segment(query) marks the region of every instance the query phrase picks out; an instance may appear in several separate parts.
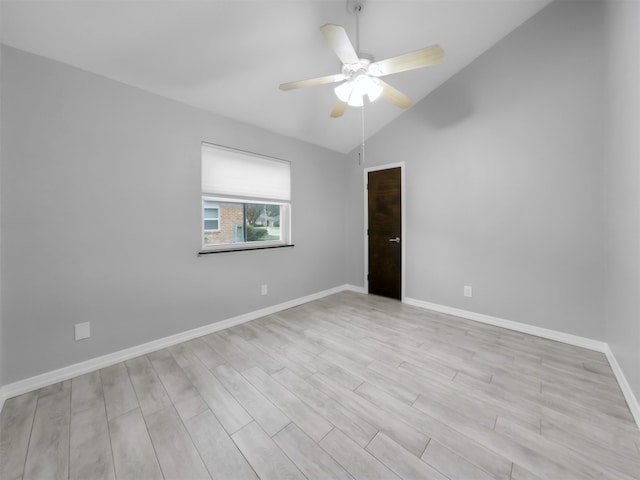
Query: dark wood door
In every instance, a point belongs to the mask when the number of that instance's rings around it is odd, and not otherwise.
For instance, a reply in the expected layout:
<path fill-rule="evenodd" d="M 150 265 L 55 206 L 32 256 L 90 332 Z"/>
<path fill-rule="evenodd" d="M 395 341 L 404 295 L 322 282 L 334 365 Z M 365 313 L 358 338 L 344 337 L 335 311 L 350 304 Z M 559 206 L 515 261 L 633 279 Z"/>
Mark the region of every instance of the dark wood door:
<path fill-rule="evenodd" d="M 402 279 L 402 252 L 401 233 L 402 229 L 401 212 L 401 167 L 368 172 L 368 233 L 369 293 L 397 299 L 401 299 Z"/>

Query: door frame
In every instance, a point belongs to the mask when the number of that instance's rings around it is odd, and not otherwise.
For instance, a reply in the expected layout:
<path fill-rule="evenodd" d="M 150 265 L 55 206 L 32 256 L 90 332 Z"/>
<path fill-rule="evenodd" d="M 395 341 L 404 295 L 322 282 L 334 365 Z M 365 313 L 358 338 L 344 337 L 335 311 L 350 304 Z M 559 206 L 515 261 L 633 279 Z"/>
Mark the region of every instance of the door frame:
<path fill-rule="evenodd" d="M 364 289 L 368 294 L 369 284 L 368 278 L 369 266 L 369 244 L 367 231 L 368 229 L 368 190 L 367 185 L 369 172 L 397 168 L 401 169 L 401 269 L 401 297 L 400 301 L 404 303 L 405 299 L 405 282 L 406 270 L 405 266 L 406 250 L 406 241 L 405 243 L 406 232 L 405 226 L 406 214 L 405 161 L 396 163 L 386 164 L 363 169 L 364 205 L 364 227 L 363 231 L 364 241 Z"/>

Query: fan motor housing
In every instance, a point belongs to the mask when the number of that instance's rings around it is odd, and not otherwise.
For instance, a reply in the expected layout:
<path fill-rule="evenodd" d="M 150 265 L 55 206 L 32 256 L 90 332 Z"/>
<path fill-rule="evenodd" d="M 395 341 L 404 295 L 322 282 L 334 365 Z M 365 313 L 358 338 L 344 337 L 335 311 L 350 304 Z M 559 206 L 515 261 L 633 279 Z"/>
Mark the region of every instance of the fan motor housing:
<path fill-rule="evenodd" d="M 362 74 L 376 76 L 380 76 L 381 72 L 379 70 L 376 65 L 371 66 L 374 59 L 372 55 L 361 53 L 359 56 L 359 62 L 355 64 L 344 64 L 342 67 L 342 74 L 346 76 L 348 79 Z"/>

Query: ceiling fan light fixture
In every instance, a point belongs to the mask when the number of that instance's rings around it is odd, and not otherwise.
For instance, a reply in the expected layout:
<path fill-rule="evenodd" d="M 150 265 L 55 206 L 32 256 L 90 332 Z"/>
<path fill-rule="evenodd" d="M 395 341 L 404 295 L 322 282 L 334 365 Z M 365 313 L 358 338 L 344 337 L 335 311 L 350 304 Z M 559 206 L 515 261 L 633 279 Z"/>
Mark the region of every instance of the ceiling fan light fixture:
<path fill-rule="evenodd" d="M 376 78 L 363 73 L 343 83 L 334 89 L 335 94 L 341 101 L 346 102 L 351 106 L 363 106 L 363 99 L 365 95 L 368 96 L 370 103 L 379 98 L 383 89 L 381 82 Z"/>
<path fill-rule="evenodd" d="M 319 28 L 342 64 L 341 73 L 337 74 L 280 84 L 280 89 L 285 91 L 309 86 L 339 83 L 334 90 L 339 101 L 330 114 L 333 119 L 343 116 L 347 105 L 361 107 L 364 103 L 364 95 L 368 97 L 369 102 L 374 102 L 380 97 L 403 109 L 409 108 L 413 102 L 408 96 L 378 78 L 384 76 L 438 64 L 442 61 L 444 53 L 440 46 L 434 45 L 376 62 L 372 56 L 360 51 L 359 38 L 359 15 L 367 0 L 347 0 L 347 10 L 356 16 L 356 42 L 355 47 L 351 42 L 343 26 L 326 24 Z"/>

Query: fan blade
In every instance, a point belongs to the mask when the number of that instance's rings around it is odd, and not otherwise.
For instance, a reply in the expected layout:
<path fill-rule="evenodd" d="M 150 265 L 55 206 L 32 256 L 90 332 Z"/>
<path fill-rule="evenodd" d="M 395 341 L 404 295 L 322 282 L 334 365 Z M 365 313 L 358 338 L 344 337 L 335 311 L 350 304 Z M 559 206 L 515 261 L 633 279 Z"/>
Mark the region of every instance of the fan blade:
<path fill-rule="evenodd" d="M 337 118 L 343 115 L 345 111 L 348 104 L 345 102 L 339 101 L 331 112 L 330 117 L 335 118 Z"/>
<path fill-rule="evenodd" d="M 346 78 L 344 74 L 336 74 L 327 76 L 304 80 L 291 82 L 280 84 L 279 88 L 284 91 L 304 87 L 326 84 L 338 82 L 343 80 Z"/>
<path fill-rule="evenodd" d="M 411 52 L 374 63 L 369 66 L 369 72 L 373 75 L 377 77 L 406 71 L 420 68 L 440 63 L 444 57 L 444 52 L 440 46 L 436 45 L 427 47 Z"/>
<path fill-rule="evenodd" d="M 348 37 L 344 28 L 340 26 L 331 24 L 326 24 L 321 27 L 321 30 L 329 42 L 332 48 L 343 64 L 354 64 L 359 62 L 358 56 L 351 42 Z"/>
<path fill-rule="evenodd" d="M 382 97 L 386 100 L 396 105 L 401 108 L 405 109 L 411 106 L 413 102 L 408 96 L 393 87 L 380 79 L 380 83 L 383 85 Z"/>

